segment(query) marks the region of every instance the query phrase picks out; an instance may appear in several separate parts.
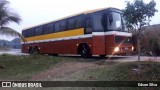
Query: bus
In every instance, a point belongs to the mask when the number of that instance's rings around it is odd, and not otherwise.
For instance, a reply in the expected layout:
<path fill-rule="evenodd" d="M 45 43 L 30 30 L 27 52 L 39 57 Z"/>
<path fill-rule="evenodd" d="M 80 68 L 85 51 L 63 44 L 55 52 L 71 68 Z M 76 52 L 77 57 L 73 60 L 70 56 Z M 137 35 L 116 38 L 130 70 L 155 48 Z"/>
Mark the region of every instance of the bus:
<path fill-rule="evenodd" d="M 22 30 L 22 34 L 27 42 L 22 42 L 22 52 L 31 54 L 35 53 L 46 54 L 56 55 L 61 54 L 79 54 L 83 57 L 89 57 L 93 55 L 98 55 L 102 57 L 104 57 L 107 55 L 119 55 L 123 54 L 132 53 L 134 48 L 132 42 L 132 33 L 129 33 L 125 25 L 123 17 L 123 14 L 121 10 L 114 8 L 107 8 L 103 9 L 100 9 L 87 11 L 71 16 L 67 17 L 57 20 L 49 22 L 39 25 L 35 26 Z"/>

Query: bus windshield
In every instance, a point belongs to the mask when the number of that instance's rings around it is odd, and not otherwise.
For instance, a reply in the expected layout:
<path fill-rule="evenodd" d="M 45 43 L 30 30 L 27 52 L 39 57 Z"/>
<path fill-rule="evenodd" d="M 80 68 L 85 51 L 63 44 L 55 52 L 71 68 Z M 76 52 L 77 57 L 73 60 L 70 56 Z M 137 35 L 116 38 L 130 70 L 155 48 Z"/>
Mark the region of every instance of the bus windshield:
<path fill-rule="evenodd" d="M 122 24 L 123 26 L 122 22 L 122 18 L 120 13 L 112 12 L 108 15 L 107 20 L 107 30 L 119 30 L 117 31 L 121 30 L 119 31 L 123 30 Z"/>

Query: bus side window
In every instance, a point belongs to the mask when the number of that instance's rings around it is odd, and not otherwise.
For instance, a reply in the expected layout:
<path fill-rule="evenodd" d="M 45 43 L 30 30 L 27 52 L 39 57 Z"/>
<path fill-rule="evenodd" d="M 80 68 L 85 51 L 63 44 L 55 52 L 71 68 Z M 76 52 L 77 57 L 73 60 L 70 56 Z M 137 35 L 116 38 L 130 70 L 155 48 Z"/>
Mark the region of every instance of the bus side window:
<path fill-rule="evenodd" d="M 27 30 L 23 31 L 22 30 L 22 34 L 25 38 L 26 36 L 25 31 Z"/>
<path fill-rule="evenodd" d="M 60 31 L 63 31 L 67 29 L 67 25 L 66 20 L 62 20 L 61 22 L 60 20 Z"/>
<path fill-rule="evenodd" d="M 68 23 L 68 30 L 71 30 L 75 28 L 74 25 L 75 27 L 74 22 L 75 22 L 74 18 L 69 18 L 68 21 L 67 25 Z"/>
<path fill-rule="evenodd" d="M 60 30 L 60 22 L 56 22 L 55 25 L 55 32 L 59 32 Z"/>
<path fill-rule="evenodd" d="M 36 27 L 35 30 L 35 36 L 42 35 L 43 30 L 42 26 L 38 26 L 40 27 Z"/>
<path fill-rule="evenodd" d="M 22 30 L 22 34 L 25 38 L 28 37 L 28 30 L 24 30 L 23 32 Z"/>
<path fill-rule="evenodd" d="M 53 24 L 51 23 L 44 25 L 44 34 L 48 34 L 52 32 L 53 28 Z"/>
<path fill-rule="evenodd" d="M 86 17 L 85 23 L 86 25 L 84 26 L 86 26 L 85 30 L 85 34 L 91 34 L 93 29 L 92 26 L 92 24 L 91 17 Z"/>
<path fill-rule="evenodd" d="M 37 26 L 35 29 L 35 36 L 38 36 L 39 34 L 39 28 Z"/>
<path fill-rule="evenodd" d="M 104 24 L 103 14 L 96 14 L 94 15 L 93 16 L 93 21 L 94 25 L 93 23 L 94 31 L 97 32 L 103 32 L 104 31 L 104 27 L 103 24 L 104 26 L 103 22 Z"/>
<path fill-rule="evenodd" d="M 36 29 L 32 28 L 28 30 L 28 37 L 31 37 L 35 35 L 35 30 Z"/>
<path fill-rule="evenodd" d="M 43 33 L 43 26 L 39 26 L 38 29 L 39 27 L 38 35 L 42 35 Z"/>
<path fill-rule="evenodd" d="M 47 32 L 48 34 L 53 32 L 53 23 L 49 23 L 47 26 Z"/>
<path fill-rule="evenodd" d="M 45 34 L 49 33 L 47 31 L 47 25 L 45 25 L 47 24 L 43 25 L 43 30 L 44 34 Z"/>
<path fill-rule="evenodd" d="M 78 15 L 80 16 L 76 16 L 75 19 L 75 28 L 82 28 L 83 26 L 83 15 Z"/>

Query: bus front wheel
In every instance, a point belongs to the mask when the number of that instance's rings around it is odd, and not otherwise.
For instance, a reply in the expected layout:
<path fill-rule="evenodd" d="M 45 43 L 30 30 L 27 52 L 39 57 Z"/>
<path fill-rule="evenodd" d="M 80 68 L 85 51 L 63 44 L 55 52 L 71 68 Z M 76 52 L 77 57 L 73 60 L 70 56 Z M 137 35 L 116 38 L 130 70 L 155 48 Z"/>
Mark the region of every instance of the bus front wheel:
<path fill-rule="evenodd" d="M 100 58 L 105 58 L 107 56 L 105 55 L 100 55 L 99 54 Z"/>
<path fill-rule="evenodd" d="M 90 49 L 88 45 L 86 44 L 82 44 L 80 49 L 80 53 L 83 58 L 88 58 L 92 56 L 90 53 Z"/>

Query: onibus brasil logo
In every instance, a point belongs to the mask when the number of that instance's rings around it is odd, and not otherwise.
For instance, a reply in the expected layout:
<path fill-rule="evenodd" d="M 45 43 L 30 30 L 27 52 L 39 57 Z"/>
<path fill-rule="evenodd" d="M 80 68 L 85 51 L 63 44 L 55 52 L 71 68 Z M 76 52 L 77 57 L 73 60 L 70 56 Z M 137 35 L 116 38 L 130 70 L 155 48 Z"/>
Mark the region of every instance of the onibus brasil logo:
<path fill-rule="evenodd" d="M 2 87 L 42 87 L 41 83 L 37 83 L 33 82 L 35 83 L 27 82 L 2 82 Z"/>

